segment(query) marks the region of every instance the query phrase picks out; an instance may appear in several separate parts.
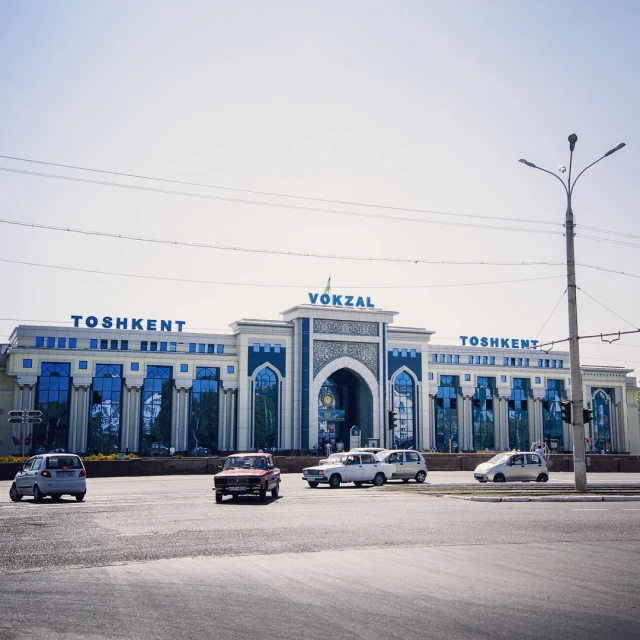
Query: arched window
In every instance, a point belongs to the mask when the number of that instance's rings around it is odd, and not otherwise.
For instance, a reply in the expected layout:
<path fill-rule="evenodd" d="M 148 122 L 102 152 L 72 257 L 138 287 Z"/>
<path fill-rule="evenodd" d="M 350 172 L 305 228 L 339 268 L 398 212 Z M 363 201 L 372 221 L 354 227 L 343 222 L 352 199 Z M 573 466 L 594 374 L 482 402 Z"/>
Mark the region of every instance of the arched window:
<path fill-rule="evenodd" d="M 495 448 L 494 425 L 493 394 L 495 386 L 495 378 L 491 377 L 477 377 L 476 389 L 472 400 L 473 408 L 473 446 L 476 451 L 492 450 Z"/>
<path fill-rule="evenodd" d="M 87 452 L 92 453 L 100 452 L 105 454 L 118 452 L 120 443 L 121 405 L 122 383 L 122 365 L 107 365 L 97 364 L 92 386 L 87 439 Z"/>
<path fill-rule="evenodd" d="M 610 396 L 602 389 L 598 389 L 592 396 L 593 420 L 593 448 L 598 452 L 604 451 L 608 453 L 612 451 L 610 408 Z"/>
<path fill-rule="evenodd" d="M 191 407 L 189 427 L 189 444 L 190 452 L 194 455 L 209 454 L 218 451 L 218 418 L 219 396 L 219 369 L 212 367 L 196 367 L 196 377 L 193 382 L 191 397 Z"/>
<path fill-rule="evenodd" d="M 29 444 L 31 450 L 37 453 L 49 451 L 58 448 L 68 449 L 69 443 L 69 411 L 70 389 L 70 363 L 42 363 L 37 389 L 36 400 L 36 408 L 42 411 L 42 423 L 33 425 L 33 438 Z"/>
<path fill-rule="evenodd" d="M 278 380 L 274 371 L 268 367 L 263 367 L 257 374 L 254 381 L 254 447 L 259 448 L 270 448 L 278 446 Z"/>
<path fill-rule="evenodd" d="M 545 443 L 552 452 L 564 452 L 563 431 L 563 427 L 561 411 L 561 401 L 564 395 L 564 384 L 563 380 L 556 380 L 548 379 L 543 402 L 543 434 Z"/>
<path fill-rule="evenodd" d="M 397 426 L 393 431 L 393 438 L 395 447 L 403 449 L 414 447 L 416 442 L 414 401 L 415 391 L 415 386 L 412 377 L 404 371 L 395 377 L 393 388 L 393 409 L 397 414 Z"/>
<path fill-rule="evenodd" d="M 143 386 L 141 408 L 141 426 L 139 450 L 143 456 L 162 456 L 167 455 L 171 444 L 172 399 L 173 382 L 172 375 L 172 367 L 154 366 L 147 366 L 147 374 Z"/>
<path fill-rule="evenodd" d="M 451 452 L 458 452 L 458 423 L 457 396 L 459 384 L 458 376 L 443 376 L 440 376 L 440 382 L 435 400 L 435 414 L 436 447 L 439 451 L 448 452 L 451 443 Z"/>

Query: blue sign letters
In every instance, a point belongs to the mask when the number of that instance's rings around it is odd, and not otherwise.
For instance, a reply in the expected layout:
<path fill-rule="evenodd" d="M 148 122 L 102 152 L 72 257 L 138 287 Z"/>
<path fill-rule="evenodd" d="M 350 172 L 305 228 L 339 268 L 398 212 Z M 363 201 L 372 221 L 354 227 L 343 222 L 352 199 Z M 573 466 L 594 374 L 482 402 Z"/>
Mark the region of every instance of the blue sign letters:
<path fill-rule="evenodd" d="M 339 294 L 340 295 L 324 293 L 322 294 L 314 293 L 308 293 L 309 298 L 311 305 L 321 304 L 319 305 L 329 306 L 367 308 L 375 308 L 375 305 L 371 301 L 370 297 L 354 296 Z"/>
<path fill-rule="evenodd" d="M 475 346 L 510 349 L 536 349 L 539 341 L 531 339 L 494 338 L 471 336 L 460 336 L 462 346 Z"/>
<path fill-rule="evenodd" d="M 176 320 L 161 320 L 137 318 L 123 318 L 106 316 L 100 319 L 95 316 L 90 316 L 72 315 L 71 317 L 76 328 L 81 326 L 81 320 L 87 328 L 100 328 L 107 329 L 114 328 L 114 324 L 116 329 L 150 331 L 173 331 L 182 332 L 186 321 Z"/>

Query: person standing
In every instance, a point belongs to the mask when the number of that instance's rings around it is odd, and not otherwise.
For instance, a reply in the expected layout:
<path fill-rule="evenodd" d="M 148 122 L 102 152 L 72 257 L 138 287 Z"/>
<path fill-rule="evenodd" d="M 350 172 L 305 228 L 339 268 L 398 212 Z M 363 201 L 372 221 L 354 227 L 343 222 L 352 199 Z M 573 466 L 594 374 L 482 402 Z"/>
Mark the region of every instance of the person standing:
<path fill-rule="evenodd" d="M 327 457 L 329 457 L 331 453 L 332 449 L 331 443 L 328 439 L 325 444 L 325 452 Z"/>

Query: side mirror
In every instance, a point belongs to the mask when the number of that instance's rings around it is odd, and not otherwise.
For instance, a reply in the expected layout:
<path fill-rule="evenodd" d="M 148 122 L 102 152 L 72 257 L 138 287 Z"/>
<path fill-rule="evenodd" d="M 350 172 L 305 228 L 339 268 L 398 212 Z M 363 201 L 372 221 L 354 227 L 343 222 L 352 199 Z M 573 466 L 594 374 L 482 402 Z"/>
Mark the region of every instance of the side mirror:
<path fill-rule="evenodd" d="M 512 461 L 510 460 L 506 462 L 506 466 L 512 466 Z"/>
<path fill-rule="evenodd" d="M 23 472 L 24 468 L 24 465 L 20 464 L 18 468 L 18 472 Z"/>

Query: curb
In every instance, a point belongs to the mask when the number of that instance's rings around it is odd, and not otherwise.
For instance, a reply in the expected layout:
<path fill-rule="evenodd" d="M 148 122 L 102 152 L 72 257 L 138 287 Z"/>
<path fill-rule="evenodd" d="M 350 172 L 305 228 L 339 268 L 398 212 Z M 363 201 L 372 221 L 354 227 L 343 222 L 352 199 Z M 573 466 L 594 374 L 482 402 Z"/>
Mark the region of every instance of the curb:
<path fill-rule="evenodd" d="M 489 502 L 493 503 L 504 502 L 558 502 L 562 503 L 571 502 L 601 502 L 605 501 L 610 502 L 640 501 L 640 496 L 546 496 L 536 497 L 532 496 L 528 497 L 473 497 L 450 495 L 445 497 L 456 499 L 478 502 Z"/>

